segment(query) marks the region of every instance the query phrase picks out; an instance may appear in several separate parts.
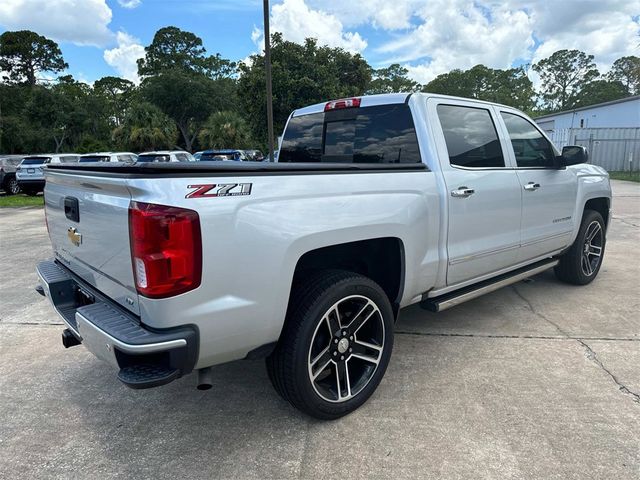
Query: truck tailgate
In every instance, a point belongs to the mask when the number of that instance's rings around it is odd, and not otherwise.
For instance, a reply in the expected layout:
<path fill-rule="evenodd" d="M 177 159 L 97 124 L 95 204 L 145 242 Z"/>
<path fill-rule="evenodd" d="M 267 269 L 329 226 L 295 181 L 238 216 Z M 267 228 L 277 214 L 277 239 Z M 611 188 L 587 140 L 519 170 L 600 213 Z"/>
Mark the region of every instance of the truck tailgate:
<path fill-rule="evenodd" d="M 125 179 L 99 176 L 66 174 L 62 171 L 57 172 L 49 170 L 46 172 L 45 205 L 48 229 L 55 256 L 58 261 L 95 288 L 133 313 L 139 314 L 138 297 L 135 286 L 131 260 L 128 218 L 128 211 L 131 197 Z"/>

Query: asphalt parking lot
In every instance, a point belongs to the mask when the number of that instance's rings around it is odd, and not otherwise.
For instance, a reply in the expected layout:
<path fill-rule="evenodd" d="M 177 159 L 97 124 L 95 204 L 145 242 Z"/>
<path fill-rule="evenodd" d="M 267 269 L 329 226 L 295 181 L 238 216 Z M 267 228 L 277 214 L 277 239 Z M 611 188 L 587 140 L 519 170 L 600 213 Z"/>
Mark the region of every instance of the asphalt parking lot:
<path fill-rule="evenodd" d="M 62 326 L 45 299 L 35 293 L 35 262 L 51 255 L 41 209 L 0 209 L 0 478 L 335 478 L 536 478 L 579 479 L 640 478 L 640 184 L 614 181 L 614 210 L 603 267 L 597 280 L 586 288 L 559 284 L 550 271 L 437 315 L 412 307 L 402 311 L 391 365 L 378 391 L 362 409 L 338 421 L 325 423 L 309 419 L 286 404 L 272 390 L 261 361 L 242 361 L 215 368 L 213 390 L 197 392 L 193 375 L 156 390 L 132 391 L 120 384 L 112 370 L 81 347 L 65 350 L 60 341 Z"/>

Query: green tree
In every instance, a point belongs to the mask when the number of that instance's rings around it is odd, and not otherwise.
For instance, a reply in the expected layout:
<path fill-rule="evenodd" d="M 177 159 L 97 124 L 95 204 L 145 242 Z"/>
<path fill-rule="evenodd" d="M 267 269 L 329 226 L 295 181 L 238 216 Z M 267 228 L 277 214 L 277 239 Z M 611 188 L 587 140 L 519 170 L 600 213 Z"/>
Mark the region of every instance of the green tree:
<path fill-rule="evenodd" d="M 143 98 L 157 106 L 174 121 L 182 137 L 183 145 L 187 150 L 191 150 L 202 124 L 213 112 L 230 108 L 234 105 L 235 91 L 235 79 L 231 77 L 235 71 L 235 64 L 217 55 L 208 56 L 200 38 L 190 32 L 183 31 L 175 27 L 165 27 L 157 31 L 151 44 L 145 48 L 145 58 L 138 60 L 138 73 L 144 79 L 141 86 L 141 94 Z"/>
<path fill-rule="evenodd" d="M 206 56 L 206 50 L 203 45 L 202 39 L 190 32 L 182 30 L 176 27 L 170 26 L 159 29 L 155 34 L 152 43 L 145 50 L 145 57 L 137 61 L 138 67 L 138 73 L 142 78 L 160 74 L 169 70 L 179 70 L 185 72 L 203 74 L 215 79 L 231 76 L 235 71 L 235 64 L 223 58 L 218 54 L 211 56 Z"/>
<path fill-rule="evenodd" d="M 419 91 L 422 87 L 419 83 L 407 77 L 408 70 L 398 64 L 393 64 L 388 67 L 372 71 L 372 79 L 367 89 L 368 94 L 411 92 Z"/>
<path fill-rule="evenodd" d="M 577 50 L 560 50 L 532 65 L 533 70 L 539 74 L 542 82 L 541 96 L 545 106 L 549 111 L 560 110 L 574 107 L 580 91 L 584 86 L 598 77 L 599 73 L 594 62 L 594 56 Z"/>
<path fill-rule="evenodd" d="M 122 78 L 111 76 L 107 76 L 98 80 L 94 83 L 93 90 L 95 95 L 104 102 L 106 113 L 108 116 L 109 122 L 116 126 L 121 124 L 131 103 L 135 90 L 135 86 L 133 82 Z"/>
<path fill-rule="evenodd" d="M 611 81 L 602 79 L 598 79 L 586 84 L 577 95 L 575 102 L 575 107 L 580 107 L 616 100 L 628 96 L 628 88 L 620 81 Z"/>
<path fill-rule="evenodd" d="M 213 80 L 201 74 L 188 73 L 177 70 L 171 70 L 146 79 L 142 86 L 142 94 L 144 98 L 158 107 L 174 121 L 182 137 L 184 147 L 190 152 L 201 127 L 202 122 L 208 118 L 212 111 L 228 109 L 233 105 L 235 90 L 235 82 L 231 79 L 223 79 Z"/>
<path fill-rule="evenodd" d="M 622 83 L 626 89 L 629 95 L 635 95 L 640 94 L 640 57 L 634 56 L 628 56 L 617 59 L 614 63 L 610 71 L 607 75 L 607 79 L 611 81 L 618 81 Z"/>
<path fill-rule="evenodd" d="M 8 79 L 13 82 L 20 83 L 25 83 L 31 86 L 36 85 L 38 73 L 43 72 L 59 73 L 69 67 L 63 58 L 62 53 L 57 43 L 32 31 L 22 30 L 20 31 L 8 31 L 0 35 L 0 71 L 8 72 Z"/>
<path fill-rule="evenodd" d="M 320 47 L 315 39 L 306 39 L 303 45 L 284 40 L 280 33 L 274 33 L 271 42 L 274 129 L 277 135 L 281 132 L 288 117 L 292 110 L 314 103 L 344 97 L 359 96 L 365 93 L 371 80 L 371 68 L 359 54 L 352 54 L 340 48 Z M 264 145 L 267 139 L 266 104 L 264 54 L 251 55 L 249 62 L 240 66 L 240 75 L 238 79 L 238 91 L 242 92 L 238 99 L 249 124 L 254 138 Z"/>
<path fill-rule="evenodd" d="M 132 105 L 125 117 L 122 124 L 113 131 L 113 141 L 123 148 L 139 151 L 143 151 L 165 149 L 173 148 L 178 137 L 178 132 L 173 121 L 157 107 L 147 102 L 140 102 Z"/>
<path fill-rule="evenodd" d="M 533 85 L 528 77 L 525 66 L 502 70 L 498 69 L 492 69 L 480 64 L 465 71 L 458 69 L 440 75 L 423 87 L 423 91 L 470 98 L 474 98 L 508 105 L 526 111 L 531 111 L 534 104 L 534 92 Z"/>
<path fill-rule="evenodd" d="M 231 111 L 220 111 L 211 115 L 203 126 L 198 136 L 198 140 L 203 148 L 214 148 L 218 149 L 225 148 L 252 148 L 250 131 L 246 122 L 242 116 L 235 112 Z"/>

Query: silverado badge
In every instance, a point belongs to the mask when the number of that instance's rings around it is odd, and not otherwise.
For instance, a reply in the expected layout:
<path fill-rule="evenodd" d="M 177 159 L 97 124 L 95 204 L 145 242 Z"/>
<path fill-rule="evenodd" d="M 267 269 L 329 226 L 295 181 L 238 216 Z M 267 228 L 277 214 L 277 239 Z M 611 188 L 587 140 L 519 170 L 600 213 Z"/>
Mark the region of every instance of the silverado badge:
<path fill-rule="evenodd" d="M 69 227 L 69 228 L 67 232 L 68 237 L 72 243 L 76 246 L 80 246 L 82 242 L 82 234 L 78 233 L 75 227 Z"/>

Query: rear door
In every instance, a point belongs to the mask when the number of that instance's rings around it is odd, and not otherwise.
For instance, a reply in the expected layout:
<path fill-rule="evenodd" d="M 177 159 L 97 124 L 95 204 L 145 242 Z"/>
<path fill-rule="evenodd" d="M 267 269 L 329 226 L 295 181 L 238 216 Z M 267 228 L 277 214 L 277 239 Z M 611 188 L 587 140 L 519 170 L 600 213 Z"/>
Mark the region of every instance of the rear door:
<path fill-rule="evenodd" d="M 516 111 L 500 110 L 500 116 L 510 140 L 508 153 L 516 164 L 516 170 L 522 193 L 522 221 L 521 246 L 518 261 L 527 261 L 553 252 L 563 248 L 569 244 L 576 221 L 581 221 L 573 217 L 577 193 L 577 183 L 575 173 L 569 168 L 558 169 L 555 165 L 555 152 L 553 146 L 534 124 Z"/>
<path fill-rule="evenodd" d="M 89 173 L 79 174 L 66 173 L 59 170 L 48 170 L 45 191 L 45 204 L 48 228 L 51 241 L 56 259 L 88 283 L 132 312 L 139 314 L 137 292 L 135 288 L 131 259 L 128 222 L 130 195 L 124 179 L 94 176 Z"/>
<path fill-rule="evenodd" d="M 436 139 L 440 163 L 446 185 L 448 212 L 447 243 L 448 258 L 447 285 L 453 285 L 499 271 L 516 263 L 520 241 L 521 187 L 516 173 L 508 162 L 505 154 L 506 140 L 500 138 L 496 126 L 496 113 L 493 107 L 478 103 L 436 98 L 430 100 L 431 118 L 437 118 Z"/>

